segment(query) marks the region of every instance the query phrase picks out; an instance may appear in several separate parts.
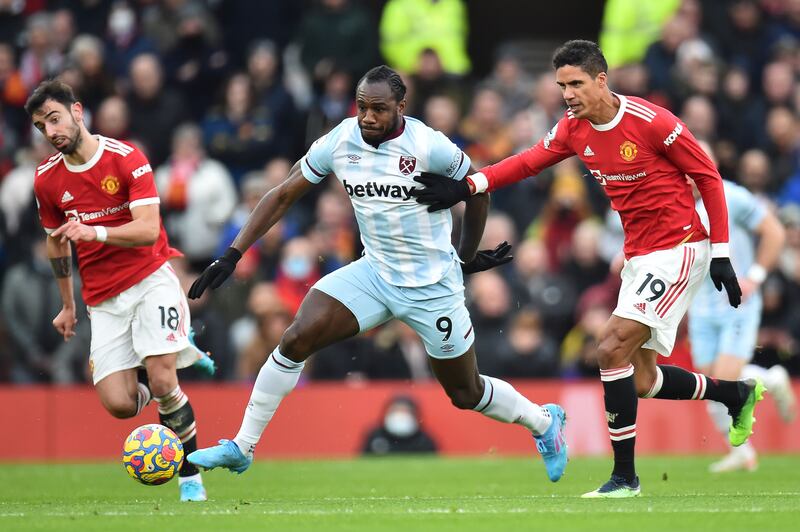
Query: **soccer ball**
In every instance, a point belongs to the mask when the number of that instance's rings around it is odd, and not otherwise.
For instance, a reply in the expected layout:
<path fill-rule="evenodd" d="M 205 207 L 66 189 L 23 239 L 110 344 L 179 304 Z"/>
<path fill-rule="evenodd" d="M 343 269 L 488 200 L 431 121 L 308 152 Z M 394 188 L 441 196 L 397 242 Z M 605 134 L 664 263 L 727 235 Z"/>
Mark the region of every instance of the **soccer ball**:
<path fill-rule="evenodd" d="M 165 483 L 174 477 L 178 472 L 184 459 L 184 452 L 182 444 L 177 435 L 169 428 L 158 424 L 147 424 L 139 427 L 132 431 L 125 441 L 122 462 L 129 475 L 134 479 L 145 485 L 157 485 Z"/>

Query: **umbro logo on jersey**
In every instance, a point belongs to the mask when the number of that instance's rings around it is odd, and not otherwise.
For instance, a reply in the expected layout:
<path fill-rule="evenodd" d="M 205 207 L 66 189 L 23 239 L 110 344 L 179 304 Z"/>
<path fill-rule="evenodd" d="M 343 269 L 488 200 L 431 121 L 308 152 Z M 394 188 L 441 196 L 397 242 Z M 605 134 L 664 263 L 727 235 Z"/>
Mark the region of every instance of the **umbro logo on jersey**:
<path fill-rule="evenodd" d="M 73 200 L 74 198 L 70 193 L 69 191 L 65 191 L 61 198 L 61 203 L 66 203 Z"/>
<path fill-rule="evenodd" d="M 347 154 L 346 157 L 349 161 L 350 164 L 358 164 L 361 158 L 359 155 L 355 154 Z"/>
<path fill-rule="evenodd" d="M 596 155 L 594 153 L 588 145 L 587 145 L 583 153 L 584 156 L 587 157 Z"/>
<path fill-rule="evenodd" d="M 634 305 L 633 306 L 643 314 L 646 314 L 646 306 L 644 302 L 639 302 L 641 303 L 634 303 Z"/>

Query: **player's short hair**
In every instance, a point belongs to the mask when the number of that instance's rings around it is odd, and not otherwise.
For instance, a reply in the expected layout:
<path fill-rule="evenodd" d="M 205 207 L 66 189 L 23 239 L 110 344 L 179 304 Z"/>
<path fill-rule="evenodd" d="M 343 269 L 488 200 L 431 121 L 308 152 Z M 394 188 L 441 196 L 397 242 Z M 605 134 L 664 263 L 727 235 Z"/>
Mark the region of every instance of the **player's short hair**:
<path fill-rule="evenodd" d="M 396 71 L 385 65 L 380 65 L 369 70 L 359 81 L 357 86 L 364 82 L 370 83 L 381 82 L 387 82 L 396 101 L 399 102 L 403 100 L 406 94 L 406 86 L 401 77 Z"/>
<path fill-rule="evenodd" d="M 72 104 L 78 102 L 71 87 L 62 81 L 52 79 L 41 82 L 27 100 L 24 107 L 26 112 L 30 116 L 40 108 L 47 100 L 51 99 L 62 104 L 69 109 Z"/>
<path fill-rule="evenodd" d="M 552 60 L 553 66 L 556 69 L 566 65 L 579 67 L 591 76 L 596 77 L 599 73 L 608 71 L 608 64 L 600 48 L 597 43 L 586 40 L 570 40 L 565 43 L 554 52 Z"/>

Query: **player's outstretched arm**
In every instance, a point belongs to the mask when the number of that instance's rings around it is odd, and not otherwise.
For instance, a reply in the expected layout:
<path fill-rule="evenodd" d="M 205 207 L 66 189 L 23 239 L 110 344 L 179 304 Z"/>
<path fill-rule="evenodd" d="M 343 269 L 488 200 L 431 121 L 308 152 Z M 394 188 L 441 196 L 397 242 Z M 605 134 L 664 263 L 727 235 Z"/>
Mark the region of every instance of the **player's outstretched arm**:
<path fill-rule="evenodd" d="M 464 179 L 458 180 L 428 172 L 423 172 L 418 176 L 413 179 L 424 186 L 413 188 L 410 194 L 415 197 L 417 202 L 423 204 L 428 205 L 428 212 L 434 212 L 440 210 L 448 209 L 460 202 L 468 199 L 472 195 L 466 176 Z"/>
<path fill-rule="evenodd" d="M 314 185 L 302 175 L 299 160 L 291 169 L 285 181 L 265 194 L 251 213 L 229 249 L 204 270 L 191 286 L 187 296 L 192 299 L 199 298 L 207 288 L 216 289 L 232 274 L 243 252 L 249 248 L 253 243 L 270 229 L 277 221 L 281 219 L 288 209 Z"/>

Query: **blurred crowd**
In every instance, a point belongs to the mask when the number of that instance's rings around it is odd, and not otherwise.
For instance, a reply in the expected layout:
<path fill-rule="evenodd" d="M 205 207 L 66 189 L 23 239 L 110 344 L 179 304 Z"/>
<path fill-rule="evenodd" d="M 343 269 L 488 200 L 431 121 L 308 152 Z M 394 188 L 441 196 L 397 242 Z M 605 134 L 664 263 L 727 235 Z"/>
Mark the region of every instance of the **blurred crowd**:
<path fill-rule="evenodd" d="M 32 194 L 34 168 L 53 150 L 32 128 L 21 106 L 42 79 L 57 77 L 72 85 L 87 111 L 89 131 L 137 144 L 146 152 L 155 170 L 164 223 L 172 243 L 186 255 L 175 265 L 187 289 L 200 270 L 226 249 L 261 196 L 285 178 L 291 166 L 317 138 L 354 112 L 354 84 L 367 69 L 383 62 L 402 71 L 409 89 L 407 112 L 448 135 L 480 167 L 526 149 L 539 140 L 565 112 L 560 91 L 548 66 L 532 70 L 521 43 L 497 43 L 490 74 L 475 76 L 466 48 L 471 17 L 464 0 L 389 0 L 380 9 L 358 0 L 271 1 L 227 0 L 0 0 L 0 382 L 65 384 L 87 381 L 88 320 L 82 312 L 75 338 L 66 344 L 50 324 L 60 307 Z M 764 315 L 757 358 L 768 365 L 779 361 L 800 374 L 800 82 L 800 0 L 607 0 L 599 41 L 609 57 L 612 90 L 643 97 L 670 109 L 715 150 L 723 176 L 748 188 L 777 213 L 789 232 L 780 264 L 764 284 Z M 481 371 L 498 377 L 579 377 L 596 375 L 595 338 L 616 304 L 623 237 L 619 219 L 575 157 L 494 196 L 481 248 L 491 248 L 504 239 L 515 245 L 512 264 L 467 278 L 467 294 Z M 190 303 L 197 344 L 217 359 L 219 380 L 252 380 L 292 319 L 309 287 L 320 277 L 360 256 L 362 248 L 348 197 L 335 179 L 330 176 L 243 256 L 232 282 Z M 370 333 L 325 349 L 307 365 L 307 379 L 431 379 L 423 346 L 409 327 L 392 321 Z M 676 357 L 688 360 L 685 337 L 676 347 Z"/>

